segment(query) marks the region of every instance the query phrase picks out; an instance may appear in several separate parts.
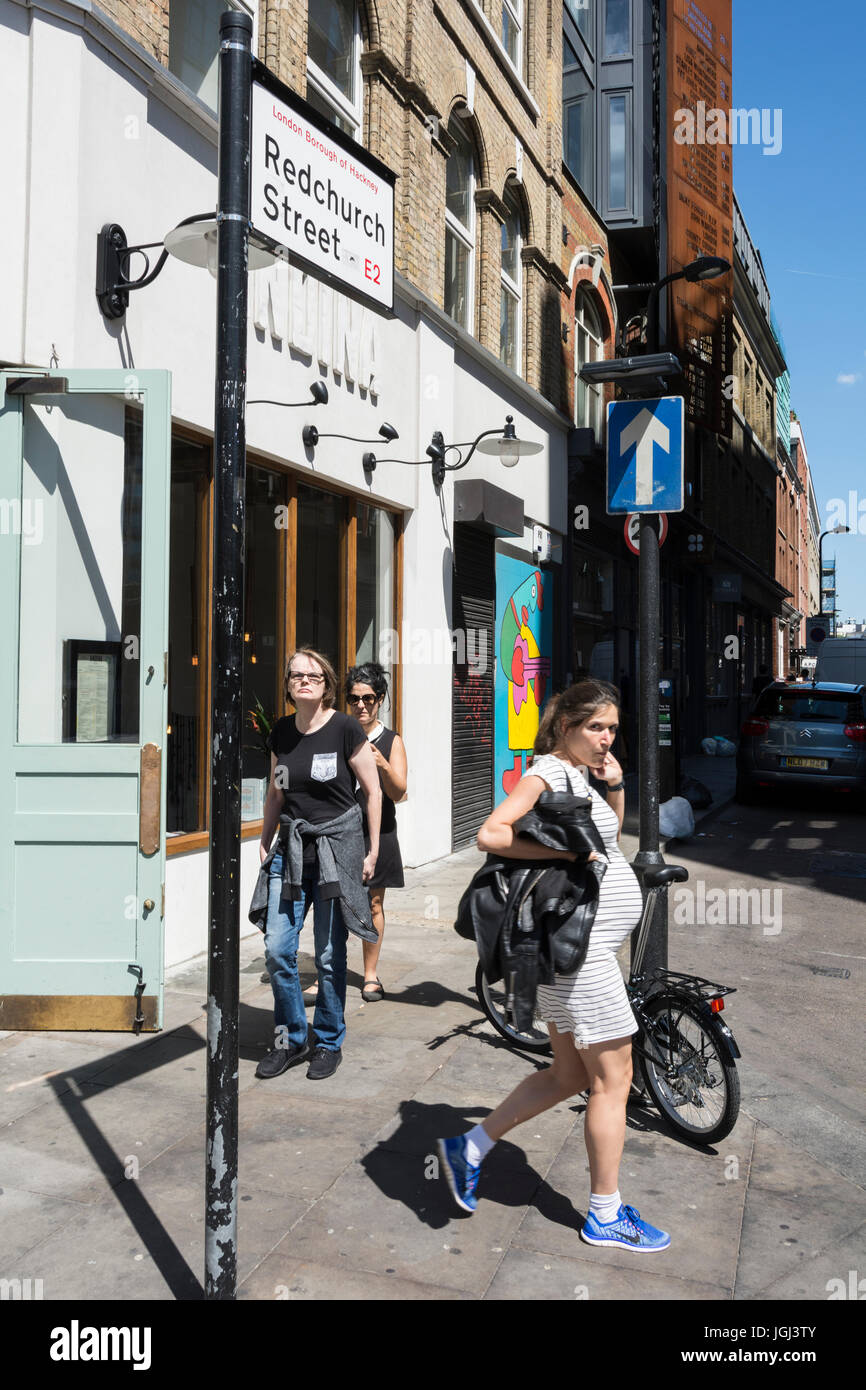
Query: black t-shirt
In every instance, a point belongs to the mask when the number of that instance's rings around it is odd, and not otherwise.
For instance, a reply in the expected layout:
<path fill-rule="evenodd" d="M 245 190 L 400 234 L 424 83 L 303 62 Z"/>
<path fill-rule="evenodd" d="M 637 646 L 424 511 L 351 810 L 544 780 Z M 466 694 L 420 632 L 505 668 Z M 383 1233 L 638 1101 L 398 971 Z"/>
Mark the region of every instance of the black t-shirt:
<path fill-rule="evenodd" d="M 277 783 L 283 790 L 284 812 L 294 819 L 305 819 L 317 825 L 338 817 L 356 804 L 354 793 L 355 776 L 348 762 L 366 742 L 366 735 L 357 720 L 335 710 L 326 723 L 312 733 L 300 734 L 294 716 L 281 717 L 273 726 L 267 745 L 277 758 Z M 311 840 L 304 848 L 304 867 L 316 865 L 315 843 Z"/>

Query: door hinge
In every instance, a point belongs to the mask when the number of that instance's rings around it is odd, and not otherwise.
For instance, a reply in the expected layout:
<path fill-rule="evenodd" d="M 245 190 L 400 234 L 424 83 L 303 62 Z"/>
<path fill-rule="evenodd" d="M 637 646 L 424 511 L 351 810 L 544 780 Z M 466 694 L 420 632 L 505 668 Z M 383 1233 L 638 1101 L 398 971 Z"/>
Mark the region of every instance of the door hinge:
<path fill-rule="evenodd" d="M 165 913 L 165 885 L 164 881 L 161 885 L 161 918 L 164 919 Z"/>
<path fill-rule="evenodd" d="M 168 653 L 167 649 L 164 653 L 163 667 L 164 666 L 163 684 L 166 688 L 168 679 Z"/>

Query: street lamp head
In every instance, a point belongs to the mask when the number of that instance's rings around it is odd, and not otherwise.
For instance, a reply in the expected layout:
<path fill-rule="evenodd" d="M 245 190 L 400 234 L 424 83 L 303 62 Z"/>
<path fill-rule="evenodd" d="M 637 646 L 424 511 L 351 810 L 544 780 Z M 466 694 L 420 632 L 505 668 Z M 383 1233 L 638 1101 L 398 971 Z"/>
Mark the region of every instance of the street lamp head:
<path fill-rule="evenodd" d="M 678 375 L 683 370 L 675 354 L 663 352 L 587 363 L 580 369 L 580 378 L 587 382 L 597 384 L 611 382 L 632 383 L 643 378 Z"/>
<path fill-rule="evenodd" d="M 218 260 L 218 224 L 215 216 L 200 216 L 183 222 L 166 234 L 164 241 L 165 249 L 174 257 L 188 264 L 207 269 L 212 276 L 216 279 Z M 252 271 L 274 263 L 275 257 L 271 252 L 250 240 L 248 251 L 248 269 Z"/>
<path fill-rule="evenodd" d="M 515 467 L 521 457 L 533 455 L 541 451 L 543 446 L 539 443 L 517 439 L 512 416 L 508 415 L 500 436 L 484 439 L 477 443 L 478 452 L 497 456 L 504 467 Z"/>
<path fill-rule="evenodd" d="M 830 534 L 837 534 L 850 533 L 850 529 L 847 525 L 838 524 L 836 527 L 832 528 Z"/>
<path fill-rule="evenodd" d="M 731 269 L 731 263 L 725 258 L 707 255 L 701 255 L 683 269 L 683 277 L 690 283 L 694 283 L 715 278 L 724 274 Z"/>

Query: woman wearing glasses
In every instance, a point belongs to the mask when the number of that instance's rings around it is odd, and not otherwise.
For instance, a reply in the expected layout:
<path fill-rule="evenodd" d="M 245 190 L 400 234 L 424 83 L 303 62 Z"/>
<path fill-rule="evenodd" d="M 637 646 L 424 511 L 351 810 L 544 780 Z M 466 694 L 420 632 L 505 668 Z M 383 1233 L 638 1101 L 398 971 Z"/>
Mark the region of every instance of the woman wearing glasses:
<path fill-rule="evenodd" d="M 271 779 L 264 812 L 260 851 L 262 867 L 250 911 L 251 919 L 264 925 L 266 958 L 275 1000 L 276 1047 L 258 1064 L 257 1077 L 274 1077 L 310 1056 L 306 1018 L 297 967 L 298 940 L 308 906 L 313 905 L 315 956 L 319 986 L 313 1025 L 315 1045 L 306 1077 L 320 1080 L 332 1075 L 342 1060 L 341 1048 L 345 1036 L 346 958 L 347 927 L 366 943 L 375 941 L 366 886 L 372 879 L 378 858 L 381 796 L 375 758 L 360 722 L 336 710 L 337 677 L 327 658 L 309 646 L 294 651 L 287 666 L 286 696 L 297 713 L 277 720 L 270 735 Z M 356 778 L 366 803 L 367 844 L 355 792 Z M 271 844 L 279 821 L 280 835 L 272 850 Z"/>
<path fill-rule="evenodd" d="M 387 679 L 383 668 L 379 663 L 371 662 L 351 668 L 346 677 L 347 702 L 351 713 L 362 726 L 375 760 L 382 792 L 382 814 L 378 857 L 374 874 L 368 884 L 373 923 L 378 933 L 377 941 L 363 941 L 365 983 L 361 993 L 366 1003 L 382 1000 L 385 993 L 376 973 L 385 924 L 383 906 L 386 887 L 404 887 L 403 865 L 397 836 L 395 802 L 401 800 L 407 788 L 407 759 L 404 745 L 399 735 L 384 726 L 379 719 L 379 710 L 388 692 Z M 360 787 L 357 798 L 363 799 Z"/>

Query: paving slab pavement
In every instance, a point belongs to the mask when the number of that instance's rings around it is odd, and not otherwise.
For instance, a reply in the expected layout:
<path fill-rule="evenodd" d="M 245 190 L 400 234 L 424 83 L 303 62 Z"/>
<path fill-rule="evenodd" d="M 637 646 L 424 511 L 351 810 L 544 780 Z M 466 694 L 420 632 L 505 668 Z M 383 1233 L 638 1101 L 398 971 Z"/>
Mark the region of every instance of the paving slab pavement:
<path fill-rule="evenodd" d="M 866 1193 L 848 1172 L 851 1135 L 829 1127 L 806 1145 L 793 1142 L 773 1104 L 769 1078 L 743 1068 L 743 1108 L 735 1131 L 715 1150 L 694 1149 L 671 1138 L 653 1111 L 631 1104 L 621 1183 L 625 1197 L 673 1234 L 671 1250 L 638 1262 L 626 1252 L 589 1249 L 578 1240 L 589 1185 L 580 1097 L 561 1103 L 500 1141 L 485 1164 L 475 1217 L 458 1213 L 437 1170 L 435 1138 L 477 1124 L 520 1079 L 546 1060 L 513 1052 L 486 1022 L 474 998 L 475 951 L 451 930 L 458 900 L 481 856 L 470 849 L 407 873 L 407 890 L 392 894 L 382 959 L 386 1001 L 365 1005 L 360 997 L 360 949 L 351 950 L 345 1062 L 331 1079 L 308 1083 L 303 1065 L 264 1083 L 253 1074 L 272 1033 L 271 999 L 258 935 L 241 942 L 239 1104 L 238 1297 L 243 1299 L 524 1300 L 560 1299 L 703 1300 L 826 1299 L 828 1283 L 862 1264 Z M 0 1049 L 0 1278 L 43 1278 L 45 1299 L 200 1299 L 204 1259 L 205 957 L 168 972 L 166 1002 L 175 1026 L 160 1035 L 6 1034 Z M 301 955 L 301 978 L 312 978 L 312 960 Z"/>

